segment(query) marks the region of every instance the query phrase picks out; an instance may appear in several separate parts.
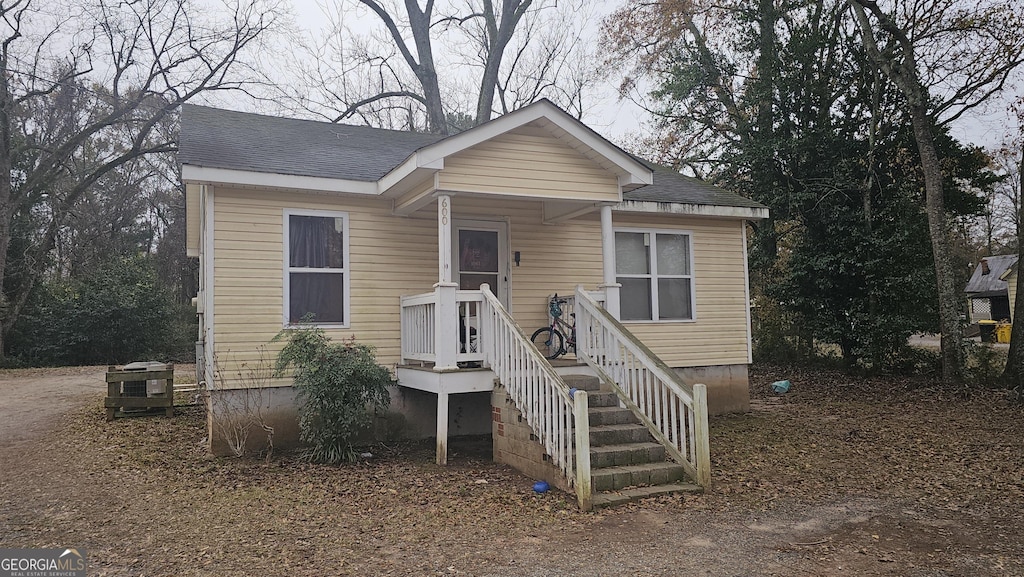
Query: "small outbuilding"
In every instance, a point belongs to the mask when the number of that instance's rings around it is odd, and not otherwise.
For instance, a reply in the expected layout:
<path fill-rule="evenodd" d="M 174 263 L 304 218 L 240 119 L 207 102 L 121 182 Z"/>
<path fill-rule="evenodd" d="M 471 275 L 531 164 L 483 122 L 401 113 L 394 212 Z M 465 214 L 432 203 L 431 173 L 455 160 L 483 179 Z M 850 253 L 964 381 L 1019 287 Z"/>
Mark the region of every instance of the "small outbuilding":
<path fill-rule="evenodd" d="M 1008 288 L 1007 275 L 1017 262 L 1017 255 L 999 255 L 982 258 L 974 270 L 965 290 L 967 294 L 970 314 L 970 322 L 975 323 L 983 320 L 1010 321 L 1012 308 Z"/>

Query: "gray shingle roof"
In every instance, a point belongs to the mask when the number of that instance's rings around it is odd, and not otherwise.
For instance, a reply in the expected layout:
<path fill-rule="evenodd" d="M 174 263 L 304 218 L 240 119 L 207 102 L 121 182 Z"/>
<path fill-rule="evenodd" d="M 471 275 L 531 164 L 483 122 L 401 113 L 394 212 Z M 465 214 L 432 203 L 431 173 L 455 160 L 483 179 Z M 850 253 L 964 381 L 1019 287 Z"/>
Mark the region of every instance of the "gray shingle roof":
<path fill-rule="evenodd" d="M 768 208 L 760 203 L 694 178 L 683 175 L 669 168 L 649 164 L 654 171 L 653 183 L 635 190 L 623 193 L 623 199 L 627 201 L 637 201 L 662 202 L 750 208 Z"/>
<path fill-rule="evenodd" d="M 361 181 L 377 181 L 416 151 L 444 139 L 439 135 L 398 131 L 306 120 L 284 118 L 232 111 L 195 105 L 183 105 L 178 157 L 181 164 L 204 167 Z M 717 187 L 642 160 L 654 170 L 654 183 L 624 194 L 624 200 L 755 208 L 765 208 L 763 205 Z"/>
<path fill-rule="evenodd" d="M 443 139 L 438 135 L 388 130 L 357 126 L 268 116 L 224 110 L 194 105 L 183 105 L 179 149 L 179 162 L 195 166 L 363 181 L 377 181 L 418 149 Z"/>
<path fill-rule="evenodd" d="M 1006 281 L 998 278 L 1017 262 L 1017 255 L 999 255 L 984 257 L 989 269 L 989 274 L 983 274 L 984 270 L 980 263 L 976 266 L 964 292 L 977 296 L 994 296 L 1002 294 L 1006 294 L 1008 286 Z"/>

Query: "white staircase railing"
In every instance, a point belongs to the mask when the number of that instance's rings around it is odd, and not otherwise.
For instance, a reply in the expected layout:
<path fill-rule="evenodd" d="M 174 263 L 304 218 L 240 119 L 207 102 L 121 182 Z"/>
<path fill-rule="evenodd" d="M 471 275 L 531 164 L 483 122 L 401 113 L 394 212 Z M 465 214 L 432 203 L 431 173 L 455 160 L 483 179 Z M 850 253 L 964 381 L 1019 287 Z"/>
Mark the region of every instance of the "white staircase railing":
<path fill-rule="evenodd" d="M 594 300 L 582 287 L 577 287 L 575 301 L 577 344 L 577 355 L 598 372 L 600 377 L 614 387 L 620 398 L 644 423 L 673 459 L 680 463 L 691 477 L 703 488 L 710 487 L 711 478 L 706 386 L 698 383 L 692 387 L 683 382 L 679 376 Z"/>
<path fill-rule="evenodd" d="M 568 386 L 536 348 L 486 284 L 481 286 L 483 300 L 480 311 L 482 335 L 481 342 L 485 362 L 505 387 L 509 396 L 521 412 L 554 464 L 560 469 L 575 491 L 581 508 L 588 511 L 592 505 L 588 403 L 586 391 L 577 391 L 572 395 Z"/>

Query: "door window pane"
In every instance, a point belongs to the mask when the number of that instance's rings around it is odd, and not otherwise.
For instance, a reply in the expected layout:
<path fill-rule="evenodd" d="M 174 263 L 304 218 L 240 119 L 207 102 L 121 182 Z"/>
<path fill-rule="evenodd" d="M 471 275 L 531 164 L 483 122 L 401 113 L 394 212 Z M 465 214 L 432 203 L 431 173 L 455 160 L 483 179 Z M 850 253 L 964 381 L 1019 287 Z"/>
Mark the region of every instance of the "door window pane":
<path fill-rule="evenodd" d="M 498 275 L 494 274 L 490 275 L 486 274 L 473 274 L 461 273 L 459 279 L 460 290 L 478 290 L 481 285 L 485 283 L 489 285 L 491 291 L 494 292 L 498 290 L 497 281 L 498 283 Z"/>
<path fill-rule="evenodd" d="M 459 264 L 460 272 L 483 272 L 498 273 L 498 233 L 495 231 L 459 230 Z"/>

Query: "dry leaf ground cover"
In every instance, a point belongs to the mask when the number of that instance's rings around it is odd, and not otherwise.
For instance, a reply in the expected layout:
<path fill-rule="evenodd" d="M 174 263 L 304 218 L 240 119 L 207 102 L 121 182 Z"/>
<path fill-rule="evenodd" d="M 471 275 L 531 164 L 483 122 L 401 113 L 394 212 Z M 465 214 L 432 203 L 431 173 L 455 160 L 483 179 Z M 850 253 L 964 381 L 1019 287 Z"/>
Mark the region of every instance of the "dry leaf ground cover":
<path fill-rule="evenodd" d="M 1024 409 L 993 390 L 958 396 L 941 392 L 925 379 L 859 379 L 830 372 L 755 367 L 751 377 L 754 411 L 711 421 L 715 484 L 712 493 L 660 499 L 595 513 L 579 513 L 565 493 L 532 494 L 532 480 L 491 462 L 480 442 L 454 446 L 451 466 L 434 466 L 431 446 L 375 447 L 370 461 L 343 467 L 312 466 L 291 455 L 278 455 L 270 462 L 209 458 L 205 453 L 202 409 L 186 406 L 173 420 L 161 417 L 102 420 L 101 393 L 79 391 L 69 412 L 57 418 L 49 407 L 38 414 L 8 399 L 26 395 L 25 382 L 53 383 L 71 374 L 96 379 L 95 373 L 0 373 L 0 420 L 34 432 L 0 437 L 0 547 L 81 546 L 89 552 L 90 574 L 103 575 L 723 575 L 820 575 L 983 576 L 1024 575 Z M 790 394 L 768 396 L 766 383 L 782 378 L 794 382 Z"/>

